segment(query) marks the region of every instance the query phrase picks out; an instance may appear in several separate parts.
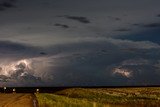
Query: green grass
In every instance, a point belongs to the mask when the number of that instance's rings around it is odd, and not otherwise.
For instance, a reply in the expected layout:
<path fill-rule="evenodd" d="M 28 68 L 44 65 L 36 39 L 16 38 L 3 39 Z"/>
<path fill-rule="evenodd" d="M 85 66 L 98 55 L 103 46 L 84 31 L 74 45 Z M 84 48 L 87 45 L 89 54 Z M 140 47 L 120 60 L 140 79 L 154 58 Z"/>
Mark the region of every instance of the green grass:
<path fill-rule="evenodd" d="M 83 107 L 92 107 L 96 104 L 99 107 L 106 104 L 128 104 L 138 104 L 152 106 L 160 105 L 160 88 L 150 87 L 148 88 L 96 88 L 71 88 L 56 92 L 52 94 L 36 94 L 37 97 L 40 105 L 44 105 L 44 104 L 48 105 L 52 105 L 51 107 L 55 106 L 56 107 L 81 107 L 83 104 Z"/>
<path fill-rule="evenodd" d="M 52 94 L 42 93 L 44 94 L 39 93 L 41 94 L 36 94 L 37 100 L 38 98 L 39 107 L 82 107 L 83 104 L 83 107 L 93 107 L 95 105 L 99 107 L 100 107 L 103 105 L 98 103 L 88 101 L 88 100 L 81 99 L 71 98 L 63 96 Z"/>
<path fill-rule="evenodd" d="M 78 88 L 70 88 L 72 89 L 68 89 L 57 92 L 54 94 L 65 96 L 72 98 L 78 98 L 85 99 L 91 101 L 95 101 L 101 103 L 121 104 L 140 103 L 152 103 L 160 103 L 160 88 L 99 88 L 97 89 L 93 88 L 88 89 Z"/>

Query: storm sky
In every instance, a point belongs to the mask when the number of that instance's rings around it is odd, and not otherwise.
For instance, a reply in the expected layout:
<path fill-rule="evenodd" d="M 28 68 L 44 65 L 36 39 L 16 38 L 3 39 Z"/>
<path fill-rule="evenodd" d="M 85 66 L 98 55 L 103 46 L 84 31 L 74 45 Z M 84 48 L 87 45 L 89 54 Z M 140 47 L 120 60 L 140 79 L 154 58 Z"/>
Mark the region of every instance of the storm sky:
<path fill-rule="evenodd" d="M 160 8 L 160 0 L 83 0 L 0 0 L 0 86 L 123 86 L 146 85 L 160 85 Z"/>

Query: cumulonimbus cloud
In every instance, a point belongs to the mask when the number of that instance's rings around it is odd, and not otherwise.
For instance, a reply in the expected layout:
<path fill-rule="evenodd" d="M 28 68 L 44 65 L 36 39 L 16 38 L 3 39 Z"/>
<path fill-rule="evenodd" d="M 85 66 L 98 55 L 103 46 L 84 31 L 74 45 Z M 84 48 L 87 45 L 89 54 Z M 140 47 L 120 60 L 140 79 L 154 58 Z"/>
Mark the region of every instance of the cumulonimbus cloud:
<path fill-rule="evenodd" d="M 157 53 L 157 56 L 154 52 L 150 53 L 152 51 L 159 49 L 159 45 L 154 43 L 144 41 L 142 42 L 137 42 L 126 40 L 108 38 L 108 39 L 99 40 L 93 39 L 86 39 L 82 43 L 82 41 L 70 44 L 64 44 L 46 47 L 42 49 L 30 46 L 26 46 L 22 44 L 15 44 L 24 47 L 13 50 L 15 43 L 11 42 L 3 43 L 9 46 L 7 51 L 16 55 L 18 55 L 16 60 L 11 59 L 0 64 L 3 71 L 9 66 L 13 66 L 12 70 L 7 71 L 12 74 L 8 75 L 1 71 L 1 83 L 9 84 L 14 83 L 18 85 L 34 85 L 29 83 L 31 82 L 43 86 L 73 86 L 77 85 L 81 86 L 86 85 L 91 86 L 96 85 L 121 85 L 120 81 L 124 81 L 125 79 L 129 79 L 127 83 L 134 83 L 138 81 L 131 81 L 135 78 L 139 78 L 141 74 L 132 67 L 136 66 L 140 67 L 145 65 L 144 69 L 138 69 L 143 71 L 143 75 L 146 75 L 147 80 L 149 74 L 153 72 L 148 71 L 147 74 L 144 73 L 147 66 L 150 66 L 150 70 L 155 68 L 152 68 L 152 63 L 150 63 L 150 59 L 153 54 L 156 58 L 160 57 Z M 132 52 L 133 51 L 126 51 L 122 49 L 134 48 L 136 49 Z M 23 63 L 19 63 L 19 62 L 27 61 L 29 65 L 28 67 Z M 123 66 L 120 69 L 116 68 L 118 66 Z M 28 50 L 30 54 L 25 54 Z M 48 54 L 39 54 L 42 52 L 46 53 Z M 145 54 L 139 54 L 144 52 L 145 50 Z M 137 58 L 142 57 L 142 60 Z M 22 79 L 22 82 L 17 81 Z M 3 50 L 3 46 L 0 49 Z M 35 49 L 37 51 L 35 54 Z M 118 83 L 114 81 L 119 81 Z M 133 59 L 137 59 L 136 61 Z M 115 64 L 119 64 L 115 66 Z M 157 59 L 152 59 L 155 60 Z"/>

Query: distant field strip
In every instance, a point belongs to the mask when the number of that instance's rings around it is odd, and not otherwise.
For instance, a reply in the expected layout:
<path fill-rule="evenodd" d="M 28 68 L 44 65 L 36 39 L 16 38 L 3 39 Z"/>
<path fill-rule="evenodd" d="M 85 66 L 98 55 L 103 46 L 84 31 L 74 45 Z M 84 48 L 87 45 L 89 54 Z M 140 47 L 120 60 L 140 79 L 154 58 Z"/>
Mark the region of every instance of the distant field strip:
<path fill-rule="evenodd" d="M 132 104 L 139 103 L 149 103 L 149 104 L 153 103 L 157 104 L 158 102 L 160 105 L 160 88 L 150 87 L 148 88 L 96 88 L 75 88 L 67 89 L 60 91 L 59 91 L 54 94 L 65 96 L 67 96 L 71 98 L 76 98 L 87 99 L 89 101 L 95 101 L 100 103 L 104 103 L 121 104 L 127 104 L 134 103 Z"/>
<path fill-rule="evenodd" d="M 62 90 L 51 94 L 43 93 L 36 94 L 37 99 L 39 103 L 40 107 L 82 107 L 100 107 L 105 105 L 106 106 L 109 104 L 110 107 L 121 107 L 120 105 L 124 105 L 122 107 L 132 107 L 127 105 L 135 105 L 135 107 L 137 107 L 137 105 L 142 105 L 139 107 L 159 107 L 160 103 L 160 88 L 150 87 L 148 88 L 71 88 Z"/>

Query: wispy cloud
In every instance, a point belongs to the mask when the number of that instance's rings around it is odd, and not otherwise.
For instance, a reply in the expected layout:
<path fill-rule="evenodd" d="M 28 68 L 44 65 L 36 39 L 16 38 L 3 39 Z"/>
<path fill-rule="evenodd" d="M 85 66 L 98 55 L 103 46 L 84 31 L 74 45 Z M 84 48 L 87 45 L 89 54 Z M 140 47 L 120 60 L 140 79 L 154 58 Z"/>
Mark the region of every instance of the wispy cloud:
<path fill-rule="evenodd" d="M 63 24 L 57 23 L 53 25 L 64 28 L 69 28 L 69 26 L 65 24 Z"/>
<path fill-rule="evenodd" d="M 123 28 L 119 28 L 121 29 L 117 29 L 114 31 L 125 32 L 131 31 L 131 29 Z"/>
<path fill-rule="evenodd" d="M 153 28 L 158 27 L 160 27 L 160 23 L 153 23 L 149 24 L 143 25 L 143 27 Z"/>
<path fill-rule="evenodd" d="M 87 17 L 79 16 L 75 16 L 66 15 L 62 16 L 58 16 L 60 17 L 64 17 L 68 19 L 74 20 L 85 24 L 91 23 L 89 19 Z"/>

